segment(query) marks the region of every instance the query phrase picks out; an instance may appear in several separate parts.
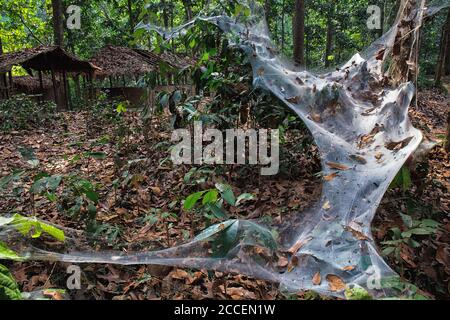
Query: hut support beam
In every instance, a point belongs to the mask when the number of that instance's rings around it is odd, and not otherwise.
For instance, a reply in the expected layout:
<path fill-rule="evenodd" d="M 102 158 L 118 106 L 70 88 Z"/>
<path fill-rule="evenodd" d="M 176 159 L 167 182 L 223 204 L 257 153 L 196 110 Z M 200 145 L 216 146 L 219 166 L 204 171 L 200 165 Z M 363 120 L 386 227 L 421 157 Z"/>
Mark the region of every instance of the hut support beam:
<path fill-rule="evenodd" d="M 42 71 L 39 70 L 38 72 L 40 87 L 41 95 L 42 95 L 40 99 L 41 102 L 45 101 L 44 100 L 44 91 L 43 80 Z"/>

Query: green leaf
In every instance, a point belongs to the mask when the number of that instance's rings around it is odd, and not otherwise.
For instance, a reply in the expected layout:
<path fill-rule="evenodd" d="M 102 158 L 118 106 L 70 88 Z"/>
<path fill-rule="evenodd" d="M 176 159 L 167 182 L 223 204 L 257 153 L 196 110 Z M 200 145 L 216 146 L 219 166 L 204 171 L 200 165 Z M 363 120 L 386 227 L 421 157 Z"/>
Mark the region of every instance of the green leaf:
<path fill-rule="evenodd" d="M 401 219 L 402 217 L 403 222 L 407 228 L 411 228 L 413 225 L 413 221 L 411 217 L 411 216 L 404 214 L 400 213 Z"/>
<path fill-rule="evenodd" d="M 223 199 L 229 204 L 234 206 L 236 203 L 236 199 L 234 194 L 230 185 L 220 183 L 216 183 L 215 185 L 216 187 L 220 192 Z"/>
<path fill-rule="evenodd" d="M 210 189 L 203 197 L 202 204 L 204 205 L 209 203 L 213 204 L 217 201 L 218 197 L 218 191 L 214 189 Z"/>
<path fill-rule="evenodd" d="M 103 152 L 87 152 L 83 154 L 85 155 L 83 156 L 87 157 L 91 157 L 91 158 L 103 160 L 104 159 L 107 157 L 107 154 Z"/>
<path fill-rule="evenodd" d="M 228 218 L 228 216 L 224 210 L 216 204 L 212 203 L 207 203 L 206 206 L 213 214 L 216 218 L 220 219 L 224 219 Z"/>
<path fill-rule="evenodd" d="M 216 234 L 225 230 L 238 221 L 239 220 L 231 219 L 233 220 L 228 220 L 224 222 L 217 224 L 211 226 L 204 230 L 194 238 L 194 241 L 202 241 L 206 240 Z"/>
<path fill-rule="evenodd" d="M 345 297 L 349 300 L 371 300 L 373 299 L 371 295 L 362 287 L 358 285 L 354 284 L 352 288 L 348 287 L 345 290 Z"/>
<path fill-rule="evenodd" d="M 0 241 L 0 259 L 9 260 L 20 261 L 22 260 L 20 256 L 14 251 L 9 248 L 6 244 Z"/>
<path fill-rule="evenodd" d="M 203 191 L 197 192 L 195 193 L 190 195 L 186 198 L 184 202 L 183 207 L 186 210 L 190 210 L 195 206 L 198 201 L 208 190 Z"/>
<path fill-rule="evenodd" d="M 32 148 L 23 147 L 19 146 L 18 149 L 21 155 L 24 159 L 28 163 L 33 167 L 35 167 L 39 164 L 39 160 L 36 157 Z"/>
<path fill-rule="evenodd" d="M 56 239 L 62 242 L 66 239 L 63 231 L 55 227 L 45 223 L 39 221 L 35 218 L 30 218 L 22 216 L 16 213 L 13 217 L 14 220 L 10 223 L 14 228 L 25 236 L 29 234 L 33 230 L 32 237 L 35 238 L 40 237 L 43 231 L 44 232 Z"/>
<path fill-rule="evenodd" d="M 24 171 L 20 170 L 21 171 L 15 171 L 10 175 L 0 178 L 0 189 L 3 189 L 7 187 L 12 181 L 16 180 L 21 176 Z"/>
<path fill-rule="evenodd" d="M 237 197 L 236 204 L 234 205 L 238 206 L 241 203 L 248 200 L 254 200 L 255 198 L 256 197 L 252 194 L 248 193 L 243 193 Z"/>
<path fill-rule="evenodd" d="M 21 292 L 15 280 L 12 276 L 8 269 L 4 266 L 0 264 L 0 300 L 21 300 L 22 298 Z"/>

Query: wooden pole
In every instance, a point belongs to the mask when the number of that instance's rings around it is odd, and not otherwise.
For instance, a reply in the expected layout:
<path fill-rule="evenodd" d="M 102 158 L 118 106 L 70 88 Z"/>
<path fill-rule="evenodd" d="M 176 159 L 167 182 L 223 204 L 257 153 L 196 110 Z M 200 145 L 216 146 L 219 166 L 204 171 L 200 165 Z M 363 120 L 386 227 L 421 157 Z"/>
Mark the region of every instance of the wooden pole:
<path fill-rule="evenodd" d="M 13 70 L 9 71 L 8 76 L 9 74 L 9 86 L 12 93 L 14 89 L 14 87 L 13 80 L 12 71 Z"/>
<path fill-rule="evenodd" d="M 64 99 L 64 103 L 67 111 L 68 109 L 69 111 L 69 96 L 68 87 L 66 71 L 65 70 L 62 73 L 63 79 L 63 83 Z"/>
<path fill-rule="evenodd" d="M 40 69 L 38 72 L 40 87 L 41 95 L 42 95 L 40 100 L 41 100 L 42 103 L 44 100 L 44 92 L 43 79 L 42 72 Z"/>
<path fill-rule="evenodd" d="M 56 79 L 54 70 L 52 68 L 51 73 L 52 83 L 54 95 L 54 99 L 56 106 L 57 104 L 57 109 L 59 109 L 58 96 L 58 92 L 56 84 Z"/>

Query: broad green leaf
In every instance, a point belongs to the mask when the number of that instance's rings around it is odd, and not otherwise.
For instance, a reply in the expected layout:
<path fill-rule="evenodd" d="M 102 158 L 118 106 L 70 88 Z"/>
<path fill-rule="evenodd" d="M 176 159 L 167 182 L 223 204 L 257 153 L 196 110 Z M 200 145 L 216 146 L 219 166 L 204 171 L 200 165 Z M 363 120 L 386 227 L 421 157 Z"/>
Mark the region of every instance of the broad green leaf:
<path fill-rule="evenodd" d="M 20 256 L 14 251 L 9 248 L 6 244 L 0 241 L 0 259 L 9 260 L 19 261 L 22 260 Z"/>
<path fill-rule="evenodd" d="M 15 280 L 12 276 L 8 269 L 4 266 L 0 264 L 0 300 L 21 300 L 22 298 L 21 292 Z"/>
<path fill-rule="evenodd" d="M 228 216 L 224 210 L 216 204 L 214 203 L 207 203 L 206 206 L 213 214 L 216 218 L 220 219 L 224 219 L 228 218 Z"/>
<path fill-rule="evenodd" d="M 239 220 L 231 219 L 233 220 L 228 220 L 218 224 L 213 225 L 204 230 L 194 238 L 194 241 L 202 241 L 207 239 L 220 232 L 221 232 L 232 225 L 238 221 Z"/>
<path fill-rule="evenodd" d="M 217 201 L 218 197 L 218 191 L 214 189 L 210 190 L 203 196 L 202 204 L 204 205 L 209 203 L 213 204 Z"/>
<path fill-rule="evenodd" d="M 14 228 L 25 236 L 29 234 L 32 230 L 32 237 L 35 238 L 39 237 L 44 232 L 56 239 L 62 242 L 66 239 L 63 231 L 55 227 L 45 223 L 41 222 L 34 218 L 30 218 L 22 216 L 18 214 L 13 215 L 14 220 L 11 224 Z"/>
<path fill-rule="evenodd" d="M 236 203 L 236 199 L 234 194 L 230 185 L 220 183 L 216 183 L 216 187 L 220 192 L 223 199 L 229 204 L 234 206 Z"/>
<path fill-rule="evenodd" d="M 195 206 L 198 201 L 208 190 L 203 191 L 197 192 L 195 193 L 190 195 L 186 198 L 184 202 L 183 207 L 186 210 L 190 210 Z"/>
<path fill-rule="evenodd" d="M 348 287 L 345 290 L 345 297 L 349 300 L 371 300 L 373 299 L 371 295 L 362 287 L 358 285 L 354 284 L 352 288 Z"/>

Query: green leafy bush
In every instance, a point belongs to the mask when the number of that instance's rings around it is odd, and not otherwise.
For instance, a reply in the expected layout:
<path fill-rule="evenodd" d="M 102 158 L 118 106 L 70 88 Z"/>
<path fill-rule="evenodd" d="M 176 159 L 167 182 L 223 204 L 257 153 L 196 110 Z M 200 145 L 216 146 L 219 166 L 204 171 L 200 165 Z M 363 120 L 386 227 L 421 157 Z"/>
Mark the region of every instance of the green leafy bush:
<path fill-rule="evenodd" d="M 0 130 L 6 132 L 14 130 L 23 130 L 42 127 L 43 126 L 47 127 L 53 123 L 59 117 L 57 113 L 55 104 L 51 102 L 37 103 L 33 101 L 25 95 L 18 95 L 6 100 L 0 100 Z"/>

